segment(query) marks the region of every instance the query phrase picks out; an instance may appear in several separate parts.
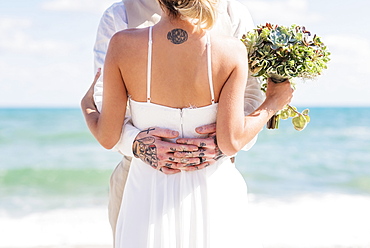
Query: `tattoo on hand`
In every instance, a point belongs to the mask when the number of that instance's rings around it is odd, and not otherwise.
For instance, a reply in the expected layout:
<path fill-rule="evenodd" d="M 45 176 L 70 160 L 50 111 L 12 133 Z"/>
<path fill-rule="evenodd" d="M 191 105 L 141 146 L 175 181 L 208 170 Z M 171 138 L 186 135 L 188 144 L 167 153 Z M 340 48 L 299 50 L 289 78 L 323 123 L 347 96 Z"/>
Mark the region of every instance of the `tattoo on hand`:
<path fill-rule="evenodd" d="M 184 166 L 194 166 L 199 164 L 196 163 L 189 163 Z"/>
<path fill-rule="evenodd" d="M 188 35 L 186 31 L 182 29 L 174 29 L 167 33 L 167 39 L 170 41 L 174 44 L 181 44 L 187 41 L 188 37 Z"/>
<path fill-rule="evenodd" d="M 225 156 L 217 146 L 216 148 L 216 154 L 214 158 L 215 161 L 216 159 L 216 161 Z"/>
<path fill-rule="evenodd" d="M 139 139 L 134 141 L 133 146 L 133 153 L 136 158 L 139 158 L 144 162 L 150 165 L 156 169 L 158 165 L 157 150 L 155 143 L 155 138 L 151 137 L 144 137 L 146 138 Z"/>
<path fill-rule="evenodd" d="M 216 136 L 212 137 L 214 138 L 214 142 L 216 146 L 215 148 L 216 154 L 214 158 L 215 161 L 216 159 L 216 161 L 225 156 L 219 148 L 217 144 Z"/>
<path fill-rule="evenodd" d="M 144 130 L 143 130 L 139 133 L 143 133 L 146 132 L 144 133 L 149 134 L 150 131 L 154 131 L 156 129 L 154 128 L 149 128 Z"/>

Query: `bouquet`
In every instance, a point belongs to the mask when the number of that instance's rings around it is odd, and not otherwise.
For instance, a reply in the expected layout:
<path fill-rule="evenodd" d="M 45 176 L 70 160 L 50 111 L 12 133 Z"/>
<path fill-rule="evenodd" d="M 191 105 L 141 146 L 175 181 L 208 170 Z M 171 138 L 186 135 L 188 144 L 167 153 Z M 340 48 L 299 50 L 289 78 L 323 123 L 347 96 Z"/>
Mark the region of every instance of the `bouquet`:
<path fill-rule="evenodd" d="M 241 39 L 248 51 L 248 59 L 249 68 L 253 76 L 265 79 L 269 78 L 276 83 L 282 82 L 288 79 L 292 82 L 292 78 L 313 79 L 322 73 L 323 69 L 327 69 L 327 64 L 330 60 L 327 48 L 318 36 L 313 35 L 302 26 L 294 25 L 287 27 L 275 25 L 268 23 L 266 25 L 258 27 L 245 35 Z M 278 128 L 279 119 L 286 119 L 291 117 L 295 129 L 299 131 L 303 130 L 307 125 L 310 120 L 308 108 L 301 113 L 293 106 L 288 105 L 271 118 L 267 125 L 268 128 L 273 129 Z M 263 83 L 261 90 L 266 91 L 267 84 Z"/>

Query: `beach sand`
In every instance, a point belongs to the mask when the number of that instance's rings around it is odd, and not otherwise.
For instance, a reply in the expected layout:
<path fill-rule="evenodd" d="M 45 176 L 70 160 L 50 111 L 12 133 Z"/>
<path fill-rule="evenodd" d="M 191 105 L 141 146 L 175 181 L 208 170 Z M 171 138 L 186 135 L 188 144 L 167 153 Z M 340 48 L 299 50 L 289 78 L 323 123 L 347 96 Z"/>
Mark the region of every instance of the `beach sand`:
<path fill-rule="evenodd" d="M 112 248 L 112 246 L 103 246 L 87 245 L 83 245 L 81 246 L 47 246 L 29 247 L 15 247 L 18 248 Z M 335 246 L 327 247 L 329 246 L 317 247 L 312 247 L 306 246 L 306 247 L 307 248 L 370 248 L 370 246 Z M 293 248 L 295 247 L 277 246 L 264 246 L 264 248 Z M 301 246 L 304 247 L 305 247 L 305 246 Z M 1 248 L 3 248 L 2 246 Z M 227 248 L 229 248 L 228 246 Z M 231 246 L 230 248 L 232 248 Z"/>
<path fill-rule="evenodd" d="M 261 234 L 261 240 L 265 248 L 370 248 L 370 236 L 368 235 L 370 219 L 368 212 L 370 208 L 370 198 L 363 196 L 355 196 L 330 194 L 321 196 L 313 195 L 307 195 L 288 200 L 273 199 L 260 201 L 252 199 L 249 210 L 252 214 L 251 223 Z M 112 236 L 105 207 L 100 208 L 70 209 L 57 210 L 16 218 L 2 218 L 0 225 L 0 248 L 112 248 Z"/>
<path fill-rule="evenodd" d="M 79 245 L 77 246 L 48 246 L 32 247 L 35 248 L 111 248 L 114 246 L 112 245 Z M 23 247 L 26 248 L 32 248 L 30 247 Z"/>
<path fill-rule="evenodd" d="M 78 245 L 76 246 L 47 246 L 27 247 L 11 247 L 14 248 L 113 248 L 113 246 L 111 245 L 100 245 L 102 246 L 96 245 Z M 312 248 L 370 248 L 370 244 L 369 246 L 318 246 L 316 247 L 306 246 L 303 245 L 299 247 Z M 264 246 L 264 248 L 298 248 L 296 247 L 288 246 L 290 247 L 284 246 Z M 9 248 L 7 247 L 1 247 L 0 245 L 0 248 Z"/>

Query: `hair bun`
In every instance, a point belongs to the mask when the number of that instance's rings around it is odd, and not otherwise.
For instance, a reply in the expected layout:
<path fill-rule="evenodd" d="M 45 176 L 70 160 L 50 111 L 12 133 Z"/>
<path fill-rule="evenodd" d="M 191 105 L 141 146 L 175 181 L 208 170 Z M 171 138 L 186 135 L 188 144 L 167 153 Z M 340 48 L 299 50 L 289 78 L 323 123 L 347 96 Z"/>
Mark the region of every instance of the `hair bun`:
<path fill-rule="evenodd" d="M 176 18 L 180 16 L 183 16 L 194 20 L 198 27 L 207 29 L 212 27 L 216 20 L 216 6 L 219 0 L 158 0 L 159 3 L 162 9 L 166 11 L 169 15 Z"/>
<path fill-rule="evenodd" d="M 188 6 L 191 1 L 192 0 L 177 0 L 173 1 L 173 6 L 177 8 L 182 8 Z"/>

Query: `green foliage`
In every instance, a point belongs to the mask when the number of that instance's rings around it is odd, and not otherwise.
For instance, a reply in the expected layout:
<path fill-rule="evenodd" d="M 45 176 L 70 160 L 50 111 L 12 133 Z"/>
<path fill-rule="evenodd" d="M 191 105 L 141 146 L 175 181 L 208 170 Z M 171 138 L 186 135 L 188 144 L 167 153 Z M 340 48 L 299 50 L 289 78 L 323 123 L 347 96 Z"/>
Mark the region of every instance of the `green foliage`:
<path fill-rule="evenodd" d="M 254 77 L 261 77 L 264 79 L 270 78 L 276 83 L 284 81 L 288 78 L 291 82 L 293 78 L 312 79 L 320 75 L 324 69 L 327 69 L 327 64 L 330 60 L 330 54 L 320 37 L 313 35 L 302 26 L 292 25 L 288 27 L 273 25 L 268 22 L 265 26 L 260 26 L 243 36 L 241 40 L 248 50 L 248 59 L 249 69 Z M 270 128 L 277 128 L 279 119 L 283 119 L 292 118 L 292 122 L 296 130 L 300 131 L 304 129 L 310 120 L 307 109 L 300 114 L 295 107 L 287 105 L 285 109 L 280 111 L 272 123 Z M 266 92 L 266 83 L 262 83 L 261 89 Z"/>
<path fill-rule="evenodd" d="M 309 112 L 308 108 L 301 112 L 303 113 L 298 112 L 297 108 L 289 105 L 288 105 L 276 115 L 279 117 L 277 118 L 285 120 L 289 118 L 292 118 L 292 123 L 295 129 L 299 131 L 303 130 L 307 125 L 310 121 Z"/>
<path fill-rule="evenodd" d="M 249 61 L 249 67 L 254 77 L 262 77 L 265 79 L 276 74 L 284 78 L 291 79 L 297 77 L 307 79 L 311 79 L 321 74 L 323 70 L 327 68 L 327 62 L 330 61 L 328 49 L 317 35 L 311 36 L 311 33 L 303 27 L 295 25 L 288 27 L 268 24 L 261 26 L 243 36 L 241 40 L 245 45 L 248 51 Z"/>

